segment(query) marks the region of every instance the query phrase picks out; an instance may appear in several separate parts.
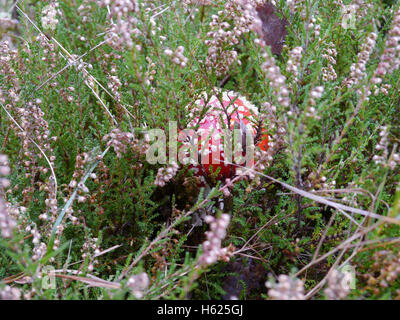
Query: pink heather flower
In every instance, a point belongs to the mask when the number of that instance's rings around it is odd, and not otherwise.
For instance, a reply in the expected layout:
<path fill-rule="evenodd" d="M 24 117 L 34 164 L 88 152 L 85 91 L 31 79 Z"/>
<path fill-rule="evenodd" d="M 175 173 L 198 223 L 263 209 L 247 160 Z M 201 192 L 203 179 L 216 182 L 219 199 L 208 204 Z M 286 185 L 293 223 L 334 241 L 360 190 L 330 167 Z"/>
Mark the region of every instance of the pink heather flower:
<path fill-rule="evenodd" d="M 179 46 L 175 51 L 170 50 L 172 49 L 167 48 L 164 52 L 167 56 L 169 56 L 172 62 L 182 67 L 182 68 L 185 67 L 188 61 L 188 59 L 183 55 L 184 49 L 184 47 L 183 46 Z"/>
<path fill-rule="evenodd" d="M 382 82 L 382 78 L 387 74 L 392 74 L 395 70 L 399 68 L 400 64 L 400 8 L 395 14 L 393 19 L 392 26 L 390 30 L 386 39 L 384 52 L 381 56 L 380 61 L 371 80 L 371 82 L 375 84 L 379 84 Z M 377 90 L 376 94 L 380 92 Z"/>
<path fill-rule="evenodd" d="M 21 291 L 17 288 L 11 287 L 7 285 L 4 285 L 6 286 L 2 289 L 0 289 L 0 300 L 20 300 L 21 298 Z"/>
<path fill-rule="evenodd" d="M 300 279 L 293 278 L 287 275 L 280 275 L 278 278 L 278 283 L 266 282 L 266 286 L 269 288 L 268 295 L 274 300 L 305 300 L 304 291 L 304 285 L 303 281 L 299 280 Z"/>
<path fill-rule="evenodd" d="M 252 31 L 261 32 L 261 21 L 258 16 L 257 12 L 251 1 L 243 0 L 228 0 L 224 6 L 224 10 L 219 11 L 216 15 L 212 15 L 212 21 L 210 25 L 211 30 L 207 33 L 207 39 L 205 43 L 208 47 L 208 55 L 206 59 L 206 65 L 209 70 L 214 70 L 219 77 L 229 72 L 231 66 L 236 62 L 241 63 L 238 60 L 238 54 L 234 47 L 239 41 L 242 35 Z"/>
<path fill-rule="evenodd" d="M 325 296 L 330 300 L 337 300 L 346 298 L 350 291 L 350 290 L 349 286 L 345 285 L 345 280 L 346 274 L 342 273 L 338 270 L 334 270 L 329 274 L 328 279 L 328 285 L 326 289 L 324 291 Z"/>
<path fill-rule="evenodd" d="M 157 186 L 161 187 L 165 186 L 167 182 L 171 180 L 176 174 L 179 169 L 179 166 L 175 163 L 173 163 L 168 166 L 169 167 L 163 168 L 159 168 L 157 174 L 157 176 L 154 183 Z"/>
<path fill-rule="evenodd" d="M 106 36 L 106 41 L 107 39 L 109 45 L 118 50 L 120 50 L 125 47 L 129 48 L 133 47 L 133 43 L 132 36 L 139 32 L 135 26 L 138 20 L 130 14 L 138 12 L 139 8 L 137 1 L 133 0 L 118 0 L 114 1 L 106 0 L 99 0 L 98 2 L 99 6 L 104 7 L 109 6 L 110 10 L 109 14 L 109 18 L 115 20 L 109 31 Z"/>
<path fill-rule="evenodd" d="M 43 28 L 46 29 L 55 30 L 59 21 L 57 18 L 57 15 L 61 15 L 62 13 L 60 9 L 58 9 L 59 5 L 57 1 L 55 1 L 49 4 L 50 5 L 45 6 L 42 12 L 42 16 L 41 20 Z"/>
<path fill-rule="evenodd" d="M 4 197 L 4 188 L 8 187 L 9 183 L 8 179 L 3 177 L 10 174 L 10 169 L 8 163 L 8 157 L 5 155 L 0 155 L 0 214 L 0 233 L 2 237 L 7 238 L 12 238 L 14 229 L 17 225 L 15 220 L 10 214 L 10 209 Z"/>
<path fill-rule="evenodd" d="M 140 154 L 145 154 L 149 146 L 148 141 L 141 142 L 137 139 L 135 137 L 131 132 L 123 132 L 118 129 L 113 129 L 111 132 L 103 137 L 103 141 L 107 141 L 107 146 L 112 146 L 117 155 L 118 158 L 121 158 L 123 154 L 130 150 L 137 152 Z"/>
<path fill-rule="evenodd" d="M 135 298 L 140 299 L 143 297 L 144 293 L 145 289 L 146 290 L 150 283 L 148 276 L 145 272 L 142 272 L 142 273 L 132 276 L 128 279 L 127 284 L 126 284 L 130 289 Z"/>
<path fill-rule="evenodd" d="M 206 231 L 206 241 L 203 242 L 203 252 L 199 259 L 199 266 L 207 266 L 212 264 L 218 261 L 219 259 L 228 260 L 230 255 L 228 248 L 221 248 L 221 244 L 226 235 L 226 230 L 229 224 L 230 220 L 230 216 L 227 214 L 223 214 L 218 218 L 208 215 L 204 219 L 206 223 L 210 224 L 210 231 Z"/>
<path fill-rule="evenodd" d="M 363 44 L 362 44 L 360 52 L 358 54 L 358 58 L 357 62 L 352 64 L 350 68 L 350 75 L 349 79 L 345 80 L 346 87 L 350 87 L 359 84 L 366 76 L 366 65 L 375 46 L 377 37 L 376 33 L 370 33 L 366 38 Z M 380 80 L 373 80 L 376 81 Z"/>
<path fill-rule="evenodd" d="M 265 72 L 267 78 L 271 86 L 276 94 L 278 102 L 281 106 L 285 107 L 289 107 L 290 105 L 289 91 L 286 86 L 285 81 L 286 83 L 286 78 L 281 73 L 280 68 L 276 64 L 275 58 L 266 51 L 265 51 L 263 55 L 265 62 L 261 65 L 261 69 Z"/>
<path fill-rule="evenodd" d="M 298 68 L 299 68 L 302 57 L 303 52 L 303 48 L 301 47 L 296 47 L 292 49 L 289 54 L 289 59 L 287 62 L 286 71 L 293 74 L 295 80 L 297 80 L 298 74 Z"/>

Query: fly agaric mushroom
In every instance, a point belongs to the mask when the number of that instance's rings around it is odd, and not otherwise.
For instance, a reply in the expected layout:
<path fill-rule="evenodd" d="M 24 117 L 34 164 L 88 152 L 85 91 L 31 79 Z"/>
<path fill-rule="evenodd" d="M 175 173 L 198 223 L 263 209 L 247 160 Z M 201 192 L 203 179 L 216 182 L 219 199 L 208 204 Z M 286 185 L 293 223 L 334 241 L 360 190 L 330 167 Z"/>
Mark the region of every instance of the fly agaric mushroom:
<path fill-rule="evenodd" d="M 206 94 L 200 99 L 195 102 L 194 107 L 189 113 L 189 117 L 192 118 L 188 126 L 196 129 L 180 133 L 180 140 L 185 142 L 182 144 L 191 145 L 197 152 L 197 159 L 189 167 L 197 177 L 204 178 L 213 176 L 218 180 L 222 180 L 233 177 L 236 173 L 237 164 L 244 166 L 245 164 L 235 163 L 234 157 L 239 155 L 246 159 L 252 163 L 254 160 L 251 153 L 248 158 L 246 152 L 252 148 L 247 149 L 249 138 L 251 143 L 256 136 L 261 137 L 256 146 L 265 152 L 268 148 L 268 134 L 261 128 L 257 108 L 253 105 L 244 97 L 232 91 L 228 92 L 222 92 L 218 89 L 214 89 L 217 94 L 212 96 L 208 99 Z M 225 151 L 227 135 L 231 133 L 229 143 L 235 143 L 231 148 Z M 233 148 L 232 157 L 226 156 L 226 152 L 231 152 Z M 236 131 L 237 133 L 235 142 L 235 132 L 231 131 Z M 246 166 L 250 163 L 246 162 Z"/>

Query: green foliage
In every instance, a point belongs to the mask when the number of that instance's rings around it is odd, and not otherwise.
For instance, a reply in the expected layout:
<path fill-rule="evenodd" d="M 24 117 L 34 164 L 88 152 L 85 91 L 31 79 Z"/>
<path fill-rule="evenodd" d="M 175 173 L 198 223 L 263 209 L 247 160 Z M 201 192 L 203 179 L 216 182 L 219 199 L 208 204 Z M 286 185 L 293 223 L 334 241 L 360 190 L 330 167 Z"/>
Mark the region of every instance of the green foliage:
<path fill-rule="evenodd" d="M 380 88 L 387 89 L 362 100 L 364 90 L 373 90 L 371 79 L 381 59 L 398 5 L 396 1 L 365 1 L 372 5 L 356 20 L 354 29 L 342 27 L 343 13 L 336 1 L 306 1 L 292 13 L 284 0 L 280 2 L 278 15 L 290 20 L 282 55 L 274 57 L 290 93 L 290 108 L 280 105 L 263 64 L 271 49 L 258 46 L 255 40 L 261 36 L 253 31 L 241 34 L 237 43 L 222 43 L 221 52 L 236 51 L 238 56 L 222 76 L 215 66 L 208 63 L 213 15 L 217 15 L 232 28 L 238 22 L 223 6 L 234 1 L 218 1 L 210 6 L 196 6 L 187 1 L 140 1 L 134 20 L 133 47 L 116 48 L 103 42 L 111 27 L 107 10 L 95 1 L 58 1 L 62 14 L 54 30 L 46 29 L 41 15 L 48 2 L 20 1 L 17 7 L 19 22 L 14 31 L 0 29 L 0 39 L 11 36 L 17 55 L 8 62 L 14 72 L 0 72 L 0 100 L 2 104 L 0 123 L 1 153 L 8 156 L 11 169 L 9 188 L 0 191 L 10 206 L 20 210 L 13 239 L 0 238 L 0 283 L 15 286 L 31 299 L 220 299 L 234 289 L 241 299 L 267 299 L 265 281 L 280 274 L 291 274 L 303 280 L 308 293 L 319 285 L 331 270 L 346 261 L 356 268 L 357 287 L 349 292 L 348 299 L 399 299 L 400 284 L 398 278 L 386 280 L 388 265 L 398 268 L 399 226 L 382 220 L 363 217 L 351 209 L 360 209 L 387 217 L 400 218 L 400 163 L 391 168 L 388 164 L 398 152 L 400 132 L 399 95 L 400 72 L 387 73 Z M 186 165 L 181 167 L 165 186 L 156 186 L 155 181 L 162 164 L 149 164 L 142 149 L 146 129 L 168 129 L 168 121 L 176 121 L 180 132 L 191 122 L 190 110 L 203 92 L 211 96 L 218 87 L 240 93 L 259 109 L 261 120 L 275 146 L 270 148 L 271 160 L 251 179 L 239 179 L 232 184 L 217 179 L 220 168 L 212 167 L 208 185 L 200 184 Z M 227 212 L 231 218 L 222 247 L 229 247 L 234 254 L 230 259 L 207 266 L 198 266 L 209 225 L 204 223 L 204 215 L 218 216 Z M 366 64 L 365 77 L 352 87 L 345 84 L 366 38 L 372 32 L 378 33 L 377 42 Z M 268 176 L 327 200 L 348 206 L 346 212 L 299 194 L 271 180 Z M 149 284 L 139 297 L 130 289 L 128 279 L 142 273 L 148 274 Z M 21 116 L 21 109 L 33 114 L 30 102 L 39 106 L 47 126 L 32 129 L 38 117 Z M 303 48 L 297 78 L 288 68 L 292 48 Z M 57 270 L 55 287 L 43 287 L 42 269 L 48 265 Z M 176 50 L 181 45 L 188 63 L 179 66 L 165 53 L 166 49 Z M 55 194 L 56 212 L 51 212 L 54 183 L 49 163 L 54 167 L 58 190 Z M 382 126 L 387 126 L 387 154 L 376 146 L 382 141 Z M 334 80 L 324 80 L 323 74 L 331 64 L 336 75 Z M 312 104 L 312 89 L 324 86 L 323 94 Z M 136 142 L 113 137 L 117 133 L 132 133 Z M 325 281 L 312 297 L 324 300 Z M 380 250 L 387 250 L 387 261 L 376 257 Z M 48 161 L 28 136 L 53 160 Z M 265 101 L 275 106 L 277 111 L 266 110 Z M 373 156 L 383 156 L 385 164 L 379 164 Z M 13 120 L 23 127 L 27 135 L 22 135 Z M 320 26 L 320 35 L 315 37 L 315 25 Z M 12 100 L 13 89 L 20 99 Z M 334 47 L 337 54 L 326 53 Z M 40 39 L 38 29 L 46 36 Z"/>

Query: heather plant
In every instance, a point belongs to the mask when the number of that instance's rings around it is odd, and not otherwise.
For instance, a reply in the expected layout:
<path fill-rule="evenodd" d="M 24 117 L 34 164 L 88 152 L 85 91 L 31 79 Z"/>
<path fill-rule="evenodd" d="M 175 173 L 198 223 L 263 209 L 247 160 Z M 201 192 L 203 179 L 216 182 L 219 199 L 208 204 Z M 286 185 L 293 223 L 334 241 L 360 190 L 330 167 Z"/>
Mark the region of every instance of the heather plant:
<path fill-rule="evenodd" d="M 400 119 L 399 115 L 400 53 L 400 4 L 396 1 L 303 0 L 299 1 L 238 0 L 214 1 L 131 0 L 21 1 L 2 0 L 0 8 L 0 299 L 398 299 L 400 295 L 400 232 Z M 210 100 L 219 102 L 226 129 L 243 132 L 241 148 L 246 144 L 247 129 L 239 115 L 230 128 L 235 99 L 225 104 L 226 93 L 245 99 L 257 111 L 247 117 L 256 133 L 252 166 L 242 165 L 230 177 L 218 178 L 221 167 L 211 165 L 210 174 L 172 158 L 170 145 L 176 144 L 178 149 L 188 141 L 171 136 L 169 127 L 176 124 L 176 132 L 199 129 L 211 110 Z M 264 151 L 257 147 L 265 133 L 269 135 Z M 150 150 L 155 158 L 167 161 L 149 161 Z"/>

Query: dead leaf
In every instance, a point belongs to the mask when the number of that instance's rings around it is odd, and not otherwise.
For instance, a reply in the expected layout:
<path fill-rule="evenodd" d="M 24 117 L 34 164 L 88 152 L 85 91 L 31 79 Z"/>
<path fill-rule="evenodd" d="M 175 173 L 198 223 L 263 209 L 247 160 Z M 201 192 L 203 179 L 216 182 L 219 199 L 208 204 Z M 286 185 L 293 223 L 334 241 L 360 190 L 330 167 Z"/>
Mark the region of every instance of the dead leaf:
<path fill-rule="evenodd" d="M 287 28 L 288 23 L 286 19 L 282 19 L 277 16 L 275 12 L 277 7 L 269 3 L 263 5 L 256 8 L 259 16 L 262 22 L 262 30 L 263 38 L 267 45 L 269 45 L 273 54 L 281 55 L 283 45 L 285 41 L 285 38 L 288 33 L 286 28 Z"/>

